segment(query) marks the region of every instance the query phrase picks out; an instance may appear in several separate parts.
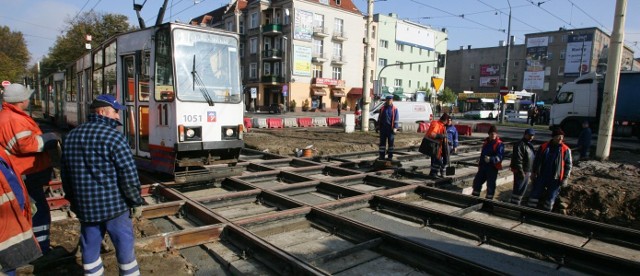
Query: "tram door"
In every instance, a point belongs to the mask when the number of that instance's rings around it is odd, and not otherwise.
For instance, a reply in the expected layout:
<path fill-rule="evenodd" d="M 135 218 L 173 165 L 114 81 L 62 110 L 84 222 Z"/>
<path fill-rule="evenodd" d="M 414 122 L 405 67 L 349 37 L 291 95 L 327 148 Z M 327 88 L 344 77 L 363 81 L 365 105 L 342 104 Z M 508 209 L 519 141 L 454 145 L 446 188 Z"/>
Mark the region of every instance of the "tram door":
<path fill-rule="evenodd" d="M 124 117 L 126 127 L 124 129 L 132 152 L 135 156 L 150 157 L 149 150 L 149 75 L 149 52 L 144 53 L 138 52 L 135 54 L 122 56 L 123 66 L 124 69 L 122 75 L 123 79 L 122 84 L 124 86 L 122 90 L 126 107 L 126 113 Z"/>

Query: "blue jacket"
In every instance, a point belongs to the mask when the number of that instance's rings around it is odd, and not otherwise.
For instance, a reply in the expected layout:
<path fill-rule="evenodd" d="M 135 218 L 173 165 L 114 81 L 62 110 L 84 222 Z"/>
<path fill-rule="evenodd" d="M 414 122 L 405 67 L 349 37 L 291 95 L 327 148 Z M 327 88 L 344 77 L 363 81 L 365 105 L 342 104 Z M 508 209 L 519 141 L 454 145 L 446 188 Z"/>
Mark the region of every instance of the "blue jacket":
<path fill-rule="evenodd" d="M 479 168 L 487 167 L 494 168 L 498 170 L 502 169 L 502 162 L 504 154 L 504 144 L 499 137 L 495 140 L 491 140 L 488 138 L 486 138 L 482 147 L 480 159 Z M 489 156 L 489 162 L 484 162 L 485 156 Z"/>
<path fill-rule="evenodd" d="M 70 201 L 72 210 L 82 222 L 98 222 L 110 219 L 127 211 L 131 207 L 143 205 L 143 200 L 140 194 L 140 184 L 135 164 L 127 141 L 123 134 L 116 129 L 120 122 L 97 114 L 90 114 L 87 122 L 72 130 L 67 136 L 64 142 L 61 163 L 61 173 L 65 197 Z"/>
<path fill-rule="evenodd" d="M 380 131 L 391 131 L 400 127 L 398 123 L 399 119 L 399 115 L 398 110 L 395 106 L 391 105 L 391 109 L 386 103 L 380 108 L 380 112 L 378 118 L 378 124 Z"/>
<path fill-rule="evenodd" d="M 447 139 L 450 148 L 457 148 L 458 146 L 458 132 L 454 125 L 450 125 L 446 127 Z"/>

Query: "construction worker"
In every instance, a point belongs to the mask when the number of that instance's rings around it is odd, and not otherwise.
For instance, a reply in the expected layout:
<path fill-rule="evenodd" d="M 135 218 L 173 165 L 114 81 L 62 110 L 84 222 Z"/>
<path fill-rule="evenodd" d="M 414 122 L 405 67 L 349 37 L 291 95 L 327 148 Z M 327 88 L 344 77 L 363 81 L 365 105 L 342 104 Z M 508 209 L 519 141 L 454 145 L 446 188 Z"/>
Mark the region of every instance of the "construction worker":
<path fill-rule="evenodd" d="M 450 119 L 450 117 L 447 113 L 443 113 L 439 120 L 433 120 L 430 124 L 429 128 L 426 133 L 425 137 L 439 141 L 438 151 L 430 157 L 431 161 L 431 169 L 429 175 L 431 178 L 443 177 L 444 175 L 445 166 L 443 162 L 444 150 L 448 149 L 448 145 L 446 145 L 444 141 L 446 137 L 447 133 L 447 127 L 446 125 Z"/>
<path fill-rule="evenodd" d="M 379 160 L 383 160 L 385 157 L 385 150 L 388 156 L 387 160 L 392 160 L 393 156 L 394 148 L 394 142 L 395 134 L 399 127 L 399 122 L 398 124 L 399 116 L 398 110 L 393 104 L 393 96 L 390 95 L 386 97 L 386 103 L 381 107 L 379 111 L 378 122 L 376 130 L 380 132 L 379 149 Z"/>
<path fill-rule="evenodd" d="M 528 206 L 535 208 L 537 207 L 541 198 L 546 190 L 546 197 L 543 206 L 543 210 L 551 211 L 558 195 L 561 187 L 567 187 L 568 181 L 572 168 L 572 156 L 570 148 L 564 142 L 564 132 L 559 128 L 552 131 L 552 139 L 539 147 L 534 160 L 532 172 L 532 177 L 534 185 L 529 198 Z"/>
<path fill-rule="evenodd" d="M 492 125 L 488 131 L 488 136 L 484 141 L 482 148 L 478 167 L 478 171 L 473 181 L 473 190 L 472 195 L 479 196 L 484 182 L 487 182 L 487 188 L 486 199 L 493 199 L 495 193 L 497 176 L 500 169 L 502 169 L 502 162 L 504 154 L 504 144 L 498 136 L 496 127 Z"/>
<path fill-rule="evenodd" d="M 535 135 L 535 130 L 531 128 L 525 130 L 523 137 L 519 142 L 514 145 L 510 166 L 511 170 L 514 175 L 514 181 L 511 199 L 511 203 L 518 205 L 520 205 L 524 194 L 526 192 L 533 165 L 533 161 L 535 156 L 535 150 L 533 145 L 531 142 Z"/>
<path fill-rule="evenodd" d="M 40 245 L 41 250 L 45 254 L 50 250 L 49 246 L 50 242 L 49 238 L 51 218 L 49 208 L 44 191 L 44 186 L 48 184 L 51 178 L 52 172 L 51 160 L 45 148 L 55 145 L 60 138 L 56 133 L 49 133 L 43 134 L 36 122 L 24 111 L 28 108 L 32 92 L 20 84 L 11 84 L 5 88 L 3 108 L 0 112 L 0 146 L 5 152 L 16 173 L 23 178 L 30 197 L 36 202 L 37 212 L 33 218 L 33 230 Z"/>
<path fill-rule="evenodd" d="M 6 159 L 0 156 L 0 220 L 3 225 L 0 234 L 0 274 L 6 274 L 11 276 L 16 275 L 15 269 L 21 266 L 25 265 L 41 256 L 41 251 L 32 230 L 32 211 L 30 201 L 25 187 L 19 175 L 16 174 L 8 163 Z"/>

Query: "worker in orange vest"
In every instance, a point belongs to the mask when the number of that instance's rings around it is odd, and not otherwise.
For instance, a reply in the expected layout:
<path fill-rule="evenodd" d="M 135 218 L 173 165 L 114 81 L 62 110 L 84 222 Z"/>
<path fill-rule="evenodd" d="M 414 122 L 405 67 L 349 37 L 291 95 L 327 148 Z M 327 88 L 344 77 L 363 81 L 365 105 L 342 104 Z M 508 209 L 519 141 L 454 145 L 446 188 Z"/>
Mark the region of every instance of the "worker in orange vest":
<path fill-rule="evenodd" d="M 426 133 L 424 137 L 440 141 L 439 142 L 438 149 L 436 153 L 430 157 L 431 161 L 431 170 L 429 176 L 434 178 L 438 177 L 438 171 L 440 177 L 444 177 L 444 168 L 443 157 L 444 149 L 448 149 L 448 146 L 445 142 L 446 135 L 447 125 L 446 125 L 450 117 L 447 113 L 444 113 L 439 120 L 433 120 L 430 124 L 429 128 Z"/>
<path fill-rule="evenodd" d="M 561 187 L 567 187 L 568 181 L 572 168 L 572 156 L 570 148 L 564 142 L 564 132 L 559 128 L 552 131 L 552 139 L 540 146 L 537 152 L 533 163 L 532 178 L 534 183 L 533 188 L 528 201 L 528 207 L 537 208 L 540 199 L 546 189 L 546 199 L 543 205 L 544 210 L 551 211 L 558 195 Z"/>

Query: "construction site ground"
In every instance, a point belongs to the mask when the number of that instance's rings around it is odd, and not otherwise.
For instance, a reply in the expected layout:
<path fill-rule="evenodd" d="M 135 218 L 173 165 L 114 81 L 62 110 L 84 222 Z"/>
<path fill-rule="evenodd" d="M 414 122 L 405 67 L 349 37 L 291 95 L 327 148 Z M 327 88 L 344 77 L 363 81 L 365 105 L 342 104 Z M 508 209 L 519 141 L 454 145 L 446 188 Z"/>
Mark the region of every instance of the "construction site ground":
<path fill-rule="evenodd" d="M 611 154 L 609 161 L 601 162 L 592 160 L 577 162 L 574 166 L 569 186 L 561 191 L 562 208 L 557 210 L 567 215 L 640 230 L 640 154 L 633 150 L 624 151 L 614 150 Z M 365 133 L 359 132 L 347 133 L 337 128 L 318 128 L 300 129 L 252 130 L 244 135 L 246 147 L 280 155 L 295 156 L 299 150 L 307 147 L 313 149 L 313 154 L 323 156 L 362 151 L 377 151 L 379 136 L 375 132 Z M 51 243 L 53 251 L 30 266 L 19 269 L 19 275 L 83 275 L 82 264 L 78 254 L 79 221 L 72 219 L 54 221 L 51 230 Z M 141 248 L 135 249 L 142 274 L 173 275 L 198 275 L 197 254 L 187 255 L 183 251 L 153 253 Z M 105 249 L 102 255 L 107 275 L 118 275 L 117 264 L 113 248 L 107 237 Z M 398 148 L 419 145 L 423 134 L 417 133 L 397 133 L 394 144 Z M 153 235 L 160 232 L 149 220 L 134 221 L 136 238 Z M 511 185 L 503 185 L 498 188 L 498 196 L 495 200 L 508 201 L 511 191 Z M 473 134 L 478 139 L 486 134 Z M 227 273 L 220 269 L 220 274 Z M 431 162 L 425 158 L 424 162 Z"/>

